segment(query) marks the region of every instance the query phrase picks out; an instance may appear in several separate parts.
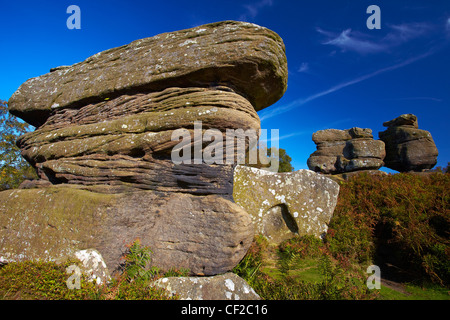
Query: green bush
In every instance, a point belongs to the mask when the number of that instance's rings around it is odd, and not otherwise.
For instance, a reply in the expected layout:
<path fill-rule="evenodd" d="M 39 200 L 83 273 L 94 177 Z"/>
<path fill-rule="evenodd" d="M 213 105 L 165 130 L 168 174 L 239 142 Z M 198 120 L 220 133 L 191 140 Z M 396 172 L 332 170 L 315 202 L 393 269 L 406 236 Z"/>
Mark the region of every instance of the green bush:
<path fill-rule="evenodd" d="M 143 247 L 139 239 L 136 239 L 132 244 L 128 246 L 128 250 L 123 258 L 125 262 L 123 266 L 123 271 L 126 275 L 128 281 L 147 281 L 153 278 L 158 275 L 160 270 L 156 267 L 151 265 L 151 254 L 153 254 L 152 250 L 148 247 Z"/>
<path fill-rule="evenodd" d="M 335 256 L 363 263 L 388 259 L 394 264 L 415 278 L 425 281 L 431 281 L 444 285 L 450 285 L 450 249 L 449 245 L 450 221 L 449 193 L 450 187 L 450 174 L 434 173 L 432 174 L 399 174 L 384 176 L 372 176 L 363 174 L 346 182 L 342 183 L 337 205 L 326 236 L 326 242 L 331 253 Z M 384 253 L 384 258 L 379 254 Z"/>
<path fill-rule="evenodd" d="M 380 291 L 368 289 L 366 285 L 367 278 L 366 267 L 372 264 L 391 263 L 421 285 L 426 285 L 430 281 L 442 286 L 450 286 L 450 211 L 449 206 L 450 174 L 430 173 L 428 174 L 400 174 L 381 176 L 362 174 L 346 182 L 342 182 L 337 204 L 324 241 L 310 236 L 296 237 L 284 242 L 274 249 L 269 247 L 261 236 L 257 237 L 246 255 L 234 270 L 239 275 L 245 279 L 263 299 L 376 299 Z M 272 266 L 268 267 L 267 258 L 271 250 L 276 252 L 277 259 L 276 268 Z M 317 267 L 318 271 L 310 272 L 307 276 L 315 281 L 305 281 L 304 267 L 311 269 Z"/>
<path fill-rule="evenodd" d="M 16 140 L 22 135 L 32 130 L 31 126 L 17 118 L 8 112 L 7 103 L 0 99 L 0 191 L 16 188 L 26 179 L 36 179 L 37 175 L 35 171 L 31 166 L 21 155 L 20 149 L 16 146 Z"/>
<path fill-rule="evenodd" d="M 125 261 L 123 271 L 107 283 L 100 286 L 88 281 L 83 275 L 80 280 L 80 289 L 69 289 L 67 283 L 70 276 L 65 270 L 71 265 L 81 266 L 81 262 L 77 260 L 70 260 L 63 264 L 58 264 L 54 262 L 30 261 L 10 263 L 0 268 L 0 299 L 67 300 L 158 300 L 177 299 L 177 295 L 169 297 L 165 290 L 151 285 L 152 281 L 164 276 L 186 276 L 189 271 L 184 269 L 178 270 L 172 269 L 163 274 L 155 267 L 151 266 L 151 251 L 149 247 L 142 246 L 138 239 L 129 246 L 129 251 L 124 257 Z"/>
<path fill-rule="evenodd" d="M 255 239 L 246 255 L 233 271 L 246 280 L 263 299 L 272 300 L 326 300 L 349 299 L 372 299 L 377 295 L 366 288 L 366 276 L 361 269 L 344 268 L 340 261 L 332 257 L 322 240 L 309 236 L 295 237 L 282 243 L 275 249 L 278 256 L 278 264 L 279 276 L 269 275 L 261 270 L 261 266 L 265 263 L 266 257 L 274 248 L 269 248 L 263 236 L 259 235 Z M 316 282 L 304 281 L 288 271 L 295 271 L 305 258 L 316 258 L 321 277 Z"/>
<path fill-rule="evenodd" d="M 81 288 L 74 290 L 69 289 L 66 282 L 70 275 L 66 273 L 66 268 L 73 264 L 77 264 L 80 262 L 69 261 L 64 264 L 57 264 L 53 262 L 32 261 L 16 262 L 7 264 L 0 269 L 0 299 L 17 299 L 26 300 L 33 299 L 44 300 L 67 299 L 75 300 L 94 299 L 98 293 L 95 285 L 84 277 L 81 278 Z"/>

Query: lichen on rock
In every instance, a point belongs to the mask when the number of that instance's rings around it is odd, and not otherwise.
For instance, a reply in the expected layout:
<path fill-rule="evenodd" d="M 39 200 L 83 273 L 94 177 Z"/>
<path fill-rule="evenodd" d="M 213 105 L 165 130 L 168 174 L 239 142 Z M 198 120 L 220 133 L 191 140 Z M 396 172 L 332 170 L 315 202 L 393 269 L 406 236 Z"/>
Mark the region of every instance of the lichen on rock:
<path fill-rule="evenodd" d="M 336 204 L 339 191 L 339 185 L 331 179 L 308 170 L 300 170 L 289 173 L 274 173 L 260 169 L 243 166 L 235 166 L 233 196 L 235 202 L 246 210 L 251 216 L 257 232 L 264 235 L 272 242 L 279 243 L 296 235 L 313 235 L 319 237 L 323 236 L 326 232 Z"/>

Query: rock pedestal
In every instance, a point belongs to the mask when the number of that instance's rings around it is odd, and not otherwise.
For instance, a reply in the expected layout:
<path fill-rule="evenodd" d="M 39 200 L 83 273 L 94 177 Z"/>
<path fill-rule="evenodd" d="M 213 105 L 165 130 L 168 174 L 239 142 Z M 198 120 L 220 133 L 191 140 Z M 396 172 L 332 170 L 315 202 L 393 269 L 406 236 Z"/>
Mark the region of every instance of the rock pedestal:
<path fill-rule="evenodd" d="M 265 28 L 250 23 L 226 21 L 160 35 L 135 41 L 127 45 L 99 53 L 77 64 L 52 69 L 50 73 L 25 81 L 8 102 L 10 112 L 38 128 L 17 141 L 24 157 L 37 169 L 40 180 L 22 185 L 31 189 L 0 192 L 0 256 L 3 261 L 35 259 L 59 259 L 82 249 L 95 248 L 101 253 L 110 271 L 116 270 L 127 245 L 138 238 L 153 250 L 153 263 L 163 269 L 187 267 L 192 274 L 209 275 L 230 271 L 244 255 L 251 243 L 254 231 L 249 215 L 232 201 L 233 165 L 194 160 L 194 151 L 188 162 L 176 163 L 171 159 L 174 147 L 185 141 L 188 149 L 205 151 L 211 139 L 199 143 L 193 142 L 197 135 L 195 121 L 201 122 L 200 137 L 210 128 L 223 135 L 227 129 L 260 130 L 260 122 L 256 111 L 271 105 L 283 95 L 287 84 L 287 65 L 283 41 L 277 34 Z"/>
<path fill-rule="evenodd" d="M 385 166 L 389 168 L 400 172 L 417 171 L 425 171 L 434 167 L 437 162 L 438 151 L 430 132 L 424 130 L 418 129 L 417 117 L 412 114 L 405 114 L 382 124 L 388 129 L 379 133 L 379 137 L 386 144 L 386 151 Z"/>
<path fill-rule="evenodd" d="M 307 163 L 310 170 L 326 174 L 337 174 L 362 170 L 376 170 L 383 166 L 383 160 L 385 156 L 384 142 L 379 140 L 373 140 L 372 129 L 364 129 L 355 127 L 347 130 L 330 129 L 318 131 L 314 133 L 312 138 L 317 146 L 317 150 L 309 157 Z"/>

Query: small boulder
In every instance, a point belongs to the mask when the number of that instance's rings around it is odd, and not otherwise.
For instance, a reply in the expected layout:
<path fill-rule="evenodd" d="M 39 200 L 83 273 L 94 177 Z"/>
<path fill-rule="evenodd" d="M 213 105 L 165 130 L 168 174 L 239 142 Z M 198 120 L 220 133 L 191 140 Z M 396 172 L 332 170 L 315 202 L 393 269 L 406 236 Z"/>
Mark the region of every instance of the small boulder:
<path fill-rule="evenodd" d="M 408 126 L 413 127 L 417 129 L 418 127 L 418 123 L 417 118 L 418 117 L 413 114 L 404 114 L 392 120 L 383 123 L 384 128 L 385 127 L 389 127 Z"/>
<path fill-rule="evenodd" d="M 100 252 L 94 249 L 86 249 L 84 250 L 80 250 L 74 253 L 74 258 L 80 260 L 82 264 L 81 272 L 86 275 L 89 281 L 95 281 L 99 285 L 109 282 L 110 278 L 110 274 L 106 264 Z"/>
<path fill-rule="evenodd" d="M 249 285 L 245 280 L 233 273 L 228 273 L 209 277 L 173 277 L 161 278 L 154 282 L 154 285 L 158 287 L 163 288 L 169 292 L 170 296 L 177 295 L 179 296 L 181 300 L 260 300 L 259 296 Z"/>
<path fill-rule="evenodd" d="M 260 169 L 242 166 L 237 166 L 235 170 L 233 196 L 235 202 L 246 210 L 251 216 L 257 232 L 265 235 L 273 243 L 279 243 L 296 235 L 312 235 L 319 237 L 326 233 L 328 226 L 336 205 L 339 191 L 339 184 L 324 176 L 308 170 L 302 170 L 286 173 L 274 173 Z"/>

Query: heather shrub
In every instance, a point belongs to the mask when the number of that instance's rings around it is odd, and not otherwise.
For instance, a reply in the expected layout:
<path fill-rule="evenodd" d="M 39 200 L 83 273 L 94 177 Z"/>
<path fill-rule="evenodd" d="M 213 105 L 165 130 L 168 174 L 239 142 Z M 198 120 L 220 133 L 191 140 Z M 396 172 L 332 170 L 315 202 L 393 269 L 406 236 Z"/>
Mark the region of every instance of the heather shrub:
<path fill-rule="evenodd" d="M 62 264 L 50 261 L 35 261 L 13 262 L 0 267 L 0 299 L 15 300 L 19 299 L 34 300 L 176 300 L 178 296 L 169 296 L 166 290 L 152 285 L 152 281 L 162 277 L 175 276 L 187 276 L 189 271 L 185 269 L 172 269 L 164 273 L 160 272 L 157 268 L 151 265 L 151 256 L 152 252 L 150 248 L 142 245 L 138 239 L 129 245 L 127 254 L 123 257 L 125 261 L 122 272 L 118 274 L 107 283 L 97 285 L 90 281 L 82 274 L 79 289 L 69 289 L 67 282 L 69 275 L 66 269 L 72 265 L 82 266 L 79 260 L 70 260 Z"/>
<path fill-rule="evenodd" d="M 449 195 L 450 185 L 450 174 L 434 173 L 432 174 L 399 174 L 383 176 L 371 176 L 363 174 L 347 182 L 342 183 L 338 202 L 326 238 L 327 247 L 335 257 L 341 257 L 362 263 L 373 261 L 387 260 L 402 269 L 414 279 L 429 280 L 444 285 L 450 285 L 450 250 L 449 243 L 450 221 Z"/>

